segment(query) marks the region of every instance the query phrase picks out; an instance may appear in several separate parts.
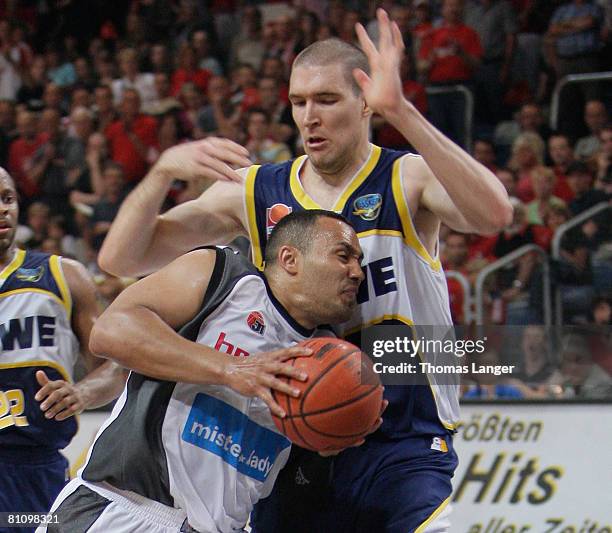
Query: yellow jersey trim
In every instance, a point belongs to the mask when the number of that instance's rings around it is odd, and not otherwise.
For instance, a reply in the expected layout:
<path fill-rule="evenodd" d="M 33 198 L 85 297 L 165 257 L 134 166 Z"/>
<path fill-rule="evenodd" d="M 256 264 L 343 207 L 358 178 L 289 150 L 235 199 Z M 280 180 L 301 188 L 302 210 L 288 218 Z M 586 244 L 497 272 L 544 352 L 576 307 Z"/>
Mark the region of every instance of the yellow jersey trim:
<path fill-rule="evenodd" d="M 371 145 L 370 153 L 366 161 L 357 174 L 350 182 L 330 210 L 338 212 L 343 212 L 346 203 L 351 196 L 364 182 L 378 163 L 382 150 L 381 148 L 375 145 Z M 306 209 L 324 209 L 319 205 L 306 193 L 299 178 L 299 170 L 307 156 L 301 156 L 295 160 L 291 167 L 290 178 L 290 185 L 291 191 L 296 201 Z"/>
<path fill-rule="evenodd" d="M 403 239 L 403 235 L 401 231 L 394 230 L 374 229 L 366 231 L 357 233 L 358 238 L 363 238 L 368 237 L 374 235 L 399 237 Z"/>
<path fill-rule="evenodd" d="M 61 261 L 60 257 L 56 255 L 52 255 L 49 259 L 49 263 L 52 274 L 58 286 L 69 321 L 71 321 L 72 305 L 72 297 L 61 266 Z"/>
<path fill-rule="evenodd" d="M 52 292 L 44 289 L 36 288 L 23 288 L 17 289 L 0 294 L 0 299 L 11 296 L 16 294 L 29 293 L 38 293 L 50 297 L 62 306 L 65 307 L 65 302 L 55 294 Z"/>
<path fill-rule="evenodd" d="M 415 533 L 423 533 L 428 525 L 440 515 L 441 513 L 450 502 L 451 497 L 450 496 L 444 500 L 434 511 L 415 531 Z"/>
<path fill-rule="evenodd" d="M 12 260 L 0 273 L 0 281 L 4 281 L 23 264 L 26 255 L 26 251 L 21 249 L 17 249 L 15 254 Z"/>
<path fill-rule="evenodd" d="M 404 233 L 404 243 L 411 248 L 434 270 L 438 272 L 441 270 L 441 264 L 439 259 L 433 259 L 418 237 L 414 227 L 403 188 L 401 176 L 401 170 L 402 158 L 398 158 L 393 164 L 392 177 L 392 189 L 395 202 L 401 222 Z"/>
<path fill-rule="evenodd" d="M 390 314 L 379 317 L 359 326 L 343 332 L 343 337 L 346 337 L 367 328 L 388 320 L 396 320 L 410 327 L 414 326 L 414 322 L 410 319 L 401 315 L 393 314 Z M 452 431 L 456 430 L 457 426 L 456 424 L 452 424 L 444 421 L 438 415 L 438 420 L 443 426 L 445 428 Z M 437 395 L 435 389 L 432 385 L 428 375 L 427 377 L 429 385 L 433 398 L 434 402 L 437 408 L 438 402 Z M 423 361 L 422 355 L 419 351 L 419 358 Z"/>
<path fill-rule="evenodd" d="M 260 165 L 254 165 L 249 168 L 245 182 L 245 205 L 247 216 L 248 231 L 253 251 L 253 262 L 258 269 L 263 270 L 263 260 L 262 253 L 257 225 L 255 203 L 255 192 L 254 194 L 255 181 Z"/>
<path fill-rule="evenodd" d="M 43 360 L 33 360 L 15 363 L 0 364 L 0 370 L 18 368 L 23 368 L 41 366 L 47 366 L 53 368 L 59 372 L 62 376 L 65 381 L 72 383 L 72 379 L 70 378 L 69 374 L 62 365 L 53 361 Z"/>

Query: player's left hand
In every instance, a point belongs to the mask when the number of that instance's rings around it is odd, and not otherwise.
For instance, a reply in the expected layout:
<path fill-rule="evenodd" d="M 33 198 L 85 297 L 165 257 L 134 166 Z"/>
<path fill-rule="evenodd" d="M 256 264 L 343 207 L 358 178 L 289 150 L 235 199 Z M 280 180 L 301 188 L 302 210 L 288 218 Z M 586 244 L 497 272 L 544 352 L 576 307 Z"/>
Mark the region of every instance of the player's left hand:
<path fill-rule="evenodd" d="M 388 406 L 388 400 L 383 400 L 381 406 L 380 415 L 374 425 L 370 430 L 366 436 L 371 434 L 377 431 L 383 423 L 382 414 Z M 318 453 L 323 457 L 328 457 L 337 455 L 345 450 L 343 449 L 339 450 L 327 451 L 319 451 Z M 358 447 L 365 443 L 366 438 L 364 438 L 349 447 Z"/>
<path fill-rule="evenodd" d="M 385 10 L 377 9 L 377 18 L 380 34 L 378 50 L 368 35 L 364 27 L 360 23 L 356 24 L 356 31 L 361 47 L 369 60 L 370 70 L 369 75 L 360 69 L 353 69 L 353 76 L 363 92 L 367 104 L 372 110 L 386 118 L 388 114 L 396 110 L 404 98 L 400 76 L 400 66 L 405 48 L 400 30 L 395 22 L 391 22 Z"/>
<path fill-rule="evenodd" d="M 35 396 L 35 400 L 42 402 L 39 407 L 45 414 L 45 418 L 58 421 L 62 421 L 76 414 L 80 414 L 84 410 L 85 406 L 84 400 L 80 391 L 76 386 L 63 380 L 57 380 L 51 381 L 43 370 L 36 371 L 36 378 L 41 387 Z"/>

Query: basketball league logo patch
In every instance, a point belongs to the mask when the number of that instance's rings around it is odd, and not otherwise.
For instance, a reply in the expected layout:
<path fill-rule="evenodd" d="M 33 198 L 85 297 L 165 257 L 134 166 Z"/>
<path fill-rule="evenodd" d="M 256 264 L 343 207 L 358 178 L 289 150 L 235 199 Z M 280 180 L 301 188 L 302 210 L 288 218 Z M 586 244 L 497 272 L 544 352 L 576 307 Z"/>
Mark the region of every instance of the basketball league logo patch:
<path fill-rule="evenodd" d="M 250 329 L 258 334 L 263 335 L 265 330 L 265 323 L 263 315 L 259 311 L 254 311 L 248 314 L 247 323 Z"/>
<path fill-rule="evenodd" d="M 42 264 L 37 268 L 30 269 L 26 268 L 19 268 L 15 275 L 16 278 L 22 281 L 35 283 L 41 280 L 44 274 L 45 270 L 44 266 Z"/>
<path fill-rule="evenodd" d="M 355 200 L 353 205 L 354 209 L 353 214 L 358 216 L 367 221 L 375 220 L 379 215 L 382 204 L 382 196 L 378 193 L 374 193 L 361 196 Z"/>
<path fill-rule="evenodd" d="M 277 203 L 266 209 L 266 233 L 267 237 L 269 237 L 273 229 L 278 222 L 285 216 L 292 212 L 292 207 L 286 205 L 282 203 Z"/>

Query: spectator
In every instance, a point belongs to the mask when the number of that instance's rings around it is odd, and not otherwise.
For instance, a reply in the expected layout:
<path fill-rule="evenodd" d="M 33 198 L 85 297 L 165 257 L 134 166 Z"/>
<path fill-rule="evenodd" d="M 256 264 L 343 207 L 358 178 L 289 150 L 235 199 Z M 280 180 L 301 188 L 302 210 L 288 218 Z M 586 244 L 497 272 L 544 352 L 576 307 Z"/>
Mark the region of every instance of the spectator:
<path fill-rule="evenodd" d="M 172 110 L 181 109 L 181 102 L 170 94 L 170 80 L 168 74 L 164 72 L 156 72 L 154 75 L 154 81 L 156 93 L 156 97 L 145 110 L 146 113 L 152 115 L 162 115 Z"/>
<path fill-rule="evenodd" d="M 424 40 L 429 38 L 433 29 L 431 7 L 428 0 L 415 0 L 413 4 L 414 10 L 414 26 L 412 32 L 412 37 L 414 57 L 418 58 L 420 53 L 420 49 Z"/>
<path fill-rule="evenodd" d="M 49 206 L 41 202 L 34 202 L 27 208 L 26 225 L 18 227 L 16 238 L 16 242 L 22 247 L 30 249 L 35 249 L 40 247 L 48 235 L 48 228 L 50 212 Z"/>
<path fill-rule="evenodd" d="M 260 78 L 271 78 L 275 80 L 279 89 L 279 96 L 283 101 L 288 103 L 288 86 L 282 61 L 278 58 L 274 57 L 266 57 L 262 63 L 260 74 Z"/>
<path fill-rule="evenodd" d="M 9 148 L 11 144 L 17 137 L 16 124 L 16 119 L 15 106 L 12 101 L 4 100 L 0 100 L 0 167 L 8 167 Z"/>
<path fill-rule="evenodd" d="M 72 86 L 76 81 L 76 74 L 73 64 L 63 58 L 59 50 L 56 46 L 51 44 L 47 48 L 45 52 L 45 58 L 48 70 L 48 78 L 58 86 L 62 88 Z"/>
<path fill-rule="evenodd" d="M 552 48 L 552 60 L 558 79 L 571 74 L 597 72 L 599 68 L 598 52 L 602 46 L 599 29 L 602 19 L 602 11 L 597 4 L 588 0 L 572 0 L 556 9 L 551 19 L 548 31 L 548 39 L 555 44 Z M 576 124 L 580 124 L 581 92 L 585 99 L 596 99 L 599 91 L 596 83 L 568 85 L 564 90 L 561 96 L 560 109 L 564 111 L 559 115 L 559 130 L 572 136 L 576 131 Z"/>
<path fill-rule="evenodd" d="M 601 190 L 593 188 L 593 175 L 589 168 L 585 163 L 579 161 L 573 163 L 568 169 L 568 183 L 575 195 L 574 199 L 569 203 L 569 207 L 574 217 L 575 216 L 595 205 L 601 202 L 609 201 L 612 195 Z"/>
<path fill-rule="evenodd" d="M 486 139 L 476 139 L 473 146 L 472 155 L 476 160 L 496 174 L 498 170 L 496 163 L 496 156 L 494 146 L 492 142 Z"/>
<path fill-rule="evenodd" d="M 561 369 L 564 379 L 564 396 L 585 399 L 608 399 L 612 397 L 612 378 L 598 365 L 593 362 L 593 355 L 586 339 L 582 335 L 571 334 L 564 337 L 562 343 L 562 360 Z"/>
<path fill-rule="evenodd" d="M 195 54 L 198 68 L 208 71 L 213 75 L 223 75 L 223 70 L 219 61 L 213 54 L 209 34 L 203 29 L 197 29 L 192 33 L 190 42 Z"/>
<path fill-rule="evenodd" d="M 608 118 L 607 110 L 603 102 L 599 100 L 590 100 L 585 104 L 584 113 L 584 120 L 590 132 L 588 136 L 580 138 L 576 144 L 575 153 L 576 157 L 580 159 L 587 160 L 597 152 L 600 147 L 599 140 L 599 135 L 603 127 L 607 124 Z"/>
<path fill-rule="evenodd" d="M 600 148 L 594 155 L 594 159 L 597 167 L 596 182 L 596 187 L 604 190 L 609 189 L 612 182 L 612 125 L 607 125 L 601 129 L 599 136 Z"/>
<path fill-rule="evenodd" d="M 177 59 L 177 67 L 171 77 L 171 94 L 176 97 L 180 94 L 185 83 L 193 83 L 199 88 L 201 92 L 206 93 L 209 80 L 212 75 L 211 71 L 199 68 L 196 61 L 196 57 L 194 49 L 189 44 L 185 43 L 178 52 Z"/>
<path fill-rule="evenodd" d="M 527 205 L 527 222 L 534 225 L 542 225 L 551 208 L 562 208 L 566 207 L 565 202 L 559 198 L 553 195 L 555 180 L 555 176 L 552 170 L 546 167 L 538 166 L 533 169 L 531 173 L 531 181 L 534 193 L 534 200 Z"/>
<path fill-rule="evenodd" d="M 162 153 L 166 150 L 178 144 L 186 142 L 189 140 L 186 136 L 183 129 L 183 121 L 179 118 L 178 113 L 170 111 L 158 118 L 159 125 L 158 130 L 158 136 L 156 145 L 150 149 L 148 159 L 150 164 L 154 164 Z"/>
<path fill-rule="evenodd" d="M 495 173 L 498 178 L 504 186 L 506 190 L 509 197 L 515 197 L 517 196 L 516 192 L 518 179 L 515 172 L 509 168 L 499 168 Z"/>
<path fill-rule="evenodd" d="M 17 102 L 25 105 L 31 111 L 40 111 L 44 108 L 43 97 L 47 77 L 46 72 L 46 63 L 43 55 L 38 55 L 33 58 L 31 65 L 24 73 L 22 77 L 23 84 L 17 93 Z"/>
<path fill-rule="evenodd" d="M 92 92 L 96 85 L 96 81 L 93 74 L 91 67 L 88 61 L 85 57 L 80 56 L 75 59 L 74 64 L 76 79 L 75 85 L 86 89 L 87 91 Z"/>
<path fill-rule="evenodd" d="M 230 64 L 232 68 L 240 64 L 250 64 L 255 70 L 259 70 L 266 51 L 266 47 L 262 39 L 262 20 L 261 13 L 258 7 L 254 5 L 246 4 L 242 10 L 240 24 L 240 33 L 231 41 Z"/>
<path fill-rule="evenodd" d="M 119 119 L 108 126 L 105 132 L 109 144 L 111 159 L 122 166 L 124 177 L 129 184 L 135 184 L 144 176 L 147 170 L 147 156 L 149 149 L 156 145 L 157 131 L 157 125 L 154 118 L 143 115 L 140 111 L 141 103 L 138 90 L 126 88 L 123 92 L 123 99 L 120 106 Z"/>
<path fill-rule="evenodd" d="M 77 184 L 76 188 L 70 194 L 70 202 L 73 207 L 78 210 L 81 204 L 91 205 L 100 199 L 103 193 L 102 170 L 110 161 L 108 150 L 108 144 L 105 136 L 99 132 L 95 132 L 89 136 L 87 144 L 85 159 L 86 161 L 86 169 L 83 175 Z"/>
<path fill-rule="evenodd" d="M 232 70 L 231 74 L 232 98 L 232 102 L 239 105 L 243 111 L 256 104 L 259 99 L 259 95 L 257 91 L 257 75 L 254 69 L 249 65 L 244 64 L 238 66 Z"/>
<path fill-rule="evenodd" d="M 21 111 L 17 117 L 17 130 L 19 135 L 11 144 L 9 148 L 9 154 L 8 167 L 11 175 L 15 181 L 18 191 L 22 197 L 20 201 L 25 208 L 31 203 L 40 191 L 38 184 L 30 178 L 29 171 L 32 165 L 32 158 L 38 149 L 45 141 L 45 135 L 37 133 L 37 119 L 34 113 L 27 111 Z"/>
<path fill-rule="evenodd" d="M 208 92 L 208 105 L 204 106 L 198 114 L 196 128 L 194 135 L 198 138 L 212 136 L 219 136 L 237 140 L 239 133 L 237 126 L 239 115 L 239 108 L 232 102 L 229 82 L 224 76 L 212 77 L 209 83 Z"/>
<path fill-rule="evenodd" d="M 553 168 L 556 178 L 553 194 L 558 197 L 567 202 L 571 201 L 574 197 L 574 193 L 567 183 L 567 172 L 569 167 L 574 161 L 574 155 L 568 136 L 561 134 L 552 134 L 548 141 L 548 153 L 553 164 Z"/>
<path fill-rule="evenodd" d="M 546 251 L 550 251 L 551 244 L 555 233 L 560 226 L 572 218 L 572 212 L 564 205 L 558 205 L 556 206 L 551 206 L 543 217 L 543 225 L 533 227 L 532 230 L 534 234 L 534 240 L 536 244 Z"/>
<path fill-rule="evenodd" d="M 29 172 L 30 179 L 40 187 L 45 201 L 49 206 L 53 214 L 63 214 L 70 213 L 68 198 L 69 191 L 74 187 L 82 171 L 84 155 L 81 140 L 68 137 L 61 127 L 61 118 L 56 109 L 45 109 L 41 116 L 41 124 L 47 137 L 46 143 L 39 147 L 32 160 L 32 167 Z"/>
<path fill-rule="evenodd" d="M 170 76 L 172 69 L 172 63 L 170 59 L 168 49 L 166 45 L 162 43 L 157 43 L 150 47 L 148 60 L 149 66 L 149 70 L 154 74 L 163 73 Z"/>
<path fill-rule="evenodd" d="M 134 89 L 138 91 L 139 97 L 143 105 L 148 106 L 156 97 L 153 74 L 139 72 L 138 61 L 138 56 L 136 50 L 132 48 L 124 48 L 119 54 L 119 66 L 122 77 L 113 81 L 111 86 L 115 105 L 119 104 L 123 99 L 123 93 L 128 89 Z"/>
<path fill-rule="evenodd" d="M 475 73 L 476 116 L 478 121 L 494 127 L 502 117 L 502 105 L 504 90 L 509 81 L 518 24 L 513 8 L 507 0 L 467 0 L 464 13 L 466 25 L 474 29 L 478 34 L 483 50 L 482 60 Z"/>
<path fill-rule="evenodd" d="M 550 135 L 550 131 L 546 125 L 544 119 L 540 106 L 534 103 L 528 103 L 522 105 L 514 120 L 499 123 L 495 129 L 494 138 L 495 145 L 507 154 L 508 147 L 512 146 L 517 137 L 523 133 L 534 133 L 540 136 L 543 140 L 547 140 Z M 503 162 L 506 159 L 502 158 Z"/>
<path fill-rule="evenodd" d="M 64 99 L 64 92 L 62 87 L 53 82 L 48 82 L 43 93 L 43 99 L 44 109 L 55 109 L 62 117 L 68 115 L 68 108 Z"/>
<path fill-rule="evenodd" d="M 22 82 L 19 72 L 19 66 L 11 55 L 10 29 L 8 21 L 0 21 L 0 74 L 0 99 L 4 99 L 14 101 Z"/>
<path fill-rule="evenodd" d="M 291 153 L 287 145 L 272 140 L 269 135 L 270 123 L 270 118 L 266 111 L 260 108 L 251 108 L 247 114 L 247 130 L 249 138 L 246 147 L 249 151 L 251 160 L 256 164 L 273 163 L 279 163 L 287 160 L 291 157 Z"/>
<path fill-rule="evenodd" d="M 432 31 L 431 37 L 423 42 L 419 54 L 418 68 L 432 86 L 447 86 L 457 84 L 470 84 L 473 79 L 474 71 L 478 68 L 483 51 L 477 33 L 462 22 L 462 7 L 461 0 L 444 0 L 442 10 L 442 24 Z M 465 116 L 465 106 L 463 94 L 455 92 L 430 95 L 430 110 L 432 122 L 453 140 L 462 146 L 465 145 L 466 134 L 464 130 Z"/>
<path fill-rule="evenodd" d="M 535 168 L 543 165 L 545 145 L 540 136 L 535 133 L 528 132 L 520 135 L 515 139 L 512 148 L 512 156 L 508 166 L 517 172 L 519 180 L 517 186 L 517 195 L 520 200 L 524 202 L 529 202 L 534 199 L 534 195 L 532 181 L 532 173 Z"/>
<path fill-rule="evenodd" d="M 103 189 L 101 198 L 93 205 L 93 211 L 90 222 L 92 230 L 92 240 L 91 245 L 94 250 L 99 251 L 112 222 L 116 216 L 126 193 L 124 175 L 121 165 L 111 162 L 104 167 L 102 179 Z"/>
<path fill-rule="evenodd" d="M 81 107 L 90 108 L 92 99 L 92 94 L 84 87 L 79 86 L 75 86 L 72 90 L 70 98 L 70 113 L 77 107 Z"/>
<path fill-rule="evenodd" d="M 180 97 L 183 103 L 182 109 L 180 112 L 182 127 L 187 137 L 193 137 L 194 130 L 197 125 L 197 119 L 204 106 L 204 101 L 200 87 L 190 82 L 183 84 Z"/>
<path fill-rule="evenodd" d="M 564 323 L 584 322 L 590 309 L 590 305 L 595 293 L 593 286 L 593 275 L 589 245 L 581 229 L 567 232 L 561 243 L 561 258 L 558 265 L 557 280 L 560 287 Z"/>
<path fill-rule="evenodd" d="M 104 132 L 108 126 L 116 120 L 117 120 L 118 116 L 113 103 L 113 97 L 111 88 L 107 85 L 98 85 L 94 91 L 94 108 L 98 131 Z"/>
<path fill-rule="evenodd" d="M 476 374 L 471 377 L 477 383 L 468 385 L 463 395 L 463 399 L 521 399 L 524 397 L 522 391 L 512 382 L 516 380 L 509 379 L 505 376 L 495 376 L 491 374 Z M 482 365 L 500 365 L 501 361 L 499 352 L 495 349 L 489 347 L 483 354 L 479 355 L 476 362 L 476 357 L 472 354 L 473 362 Z"/>
<path fill-rule="evenodd" d="M 267 77 L 262 77 L 258 82 L 259 106 L 270 116 L 270 136 L 276 141 L 291 144 L 295 141 L 296 132 L 293 123 L 292 115 L 290 106 L 280 96 L 280 88 L 275 78 Z"/>
<path fill-rule="evenodd" d="M 274 21 L 276 30 L 276 40 L 268 51 L 270 56 L 278 57 L 282 61 L 284 69 L 283 70 L 285 74 L 289 71 L 291 65 L 298 51 L 298 38 L 294 26 L 294 19 L 290 16 L 285 14 L 277 17 Z"/>
<path fill-rule="evenodd" d="M 299 34 L 299 41 L 297 49 L 302 50 L 317 40 L 317 34 L 321 24 L 320 20 L 317 14 L 312 11 L 303 11 L 299 16 L 297 23 Z"/>
<path fill-rule="evenodd" d="M 518 388 L 526 399 L 541 398 L 546 398 L 560 393 L 563 377 L 556 365 L 549 346 L 550 338 L 544 326 L 534 325 L 528 325 L 523 330 L 521 340 L 521 352 L 520 372 L 513 376 L 511 383 Z"/>

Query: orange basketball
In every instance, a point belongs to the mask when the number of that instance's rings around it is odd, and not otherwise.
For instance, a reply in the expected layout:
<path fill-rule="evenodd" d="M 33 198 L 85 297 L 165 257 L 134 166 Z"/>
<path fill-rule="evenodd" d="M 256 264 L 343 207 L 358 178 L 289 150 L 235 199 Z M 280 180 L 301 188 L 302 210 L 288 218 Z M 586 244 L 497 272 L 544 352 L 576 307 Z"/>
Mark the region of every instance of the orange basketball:
<path fill-rule="evenodd" d="M 274 390 L 274 398 L 285 411 L 287 416 L 283 419 L 273 416 L 275 423 L 279 430 L 298 446 L 315 451 L 332 451 L 346 448 L 360 441 L 372 428 L 380 416 L 383 392 L 379 377 L 373 370 L 372 361 L 359 348 L 346 341 L 334 338 L 323 337 L 301 342 L 300 346 L 311 348 L 313 352 L 312 356 L 293 358 L 290 363 L 307 373 L 308 378 L 306 382 L 287 379 L 291 385 L 302 392 L 297 399 Z"/>

